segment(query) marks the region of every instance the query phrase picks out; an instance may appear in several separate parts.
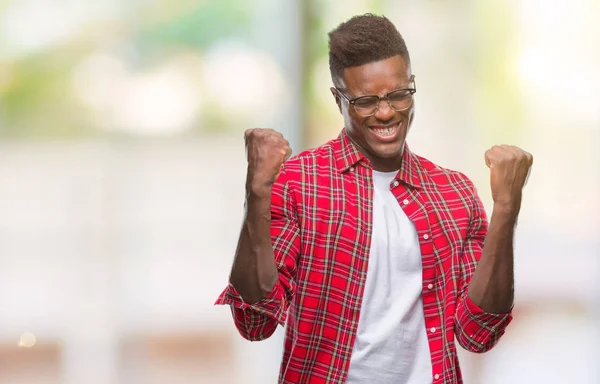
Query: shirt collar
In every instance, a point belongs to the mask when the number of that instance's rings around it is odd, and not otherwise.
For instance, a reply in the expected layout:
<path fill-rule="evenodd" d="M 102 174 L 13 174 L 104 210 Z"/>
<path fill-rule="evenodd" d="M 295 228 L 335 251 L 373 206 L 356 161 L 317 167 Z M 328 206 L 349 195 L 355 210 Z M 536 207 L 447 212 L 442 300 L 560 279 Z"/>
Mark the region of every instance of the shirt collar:
<path fill-rule="evenodd" d="M 339 145 L 335 150 L 336 164 L 338 172 L 343 173 L 347 172 L 353 167 L 360 164 L 368 168 L 372 168 L 370 161 L 362 154 L 350 140 L 344 127 L 338 138 Z M 404 183 L 413 187 L 421 188 L 420 172 L 421 168 L 419 160 L 410 150 L 406 142 L 404 147 L 402 164 L 397 176 L 398 179 Z"/>

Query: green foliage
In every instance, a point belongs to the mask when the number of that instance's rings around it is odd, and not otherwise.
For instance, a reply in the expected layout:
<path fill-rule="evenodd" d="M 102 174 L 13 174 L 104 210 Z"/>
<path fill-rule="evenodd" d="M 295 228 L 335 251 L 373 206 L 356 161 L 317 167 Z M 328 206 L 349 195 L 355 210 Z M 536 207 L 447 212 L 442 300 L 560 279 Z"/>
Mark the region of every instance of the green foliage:
<path fill-rule="evenodd" d="M 89 52 L 99 49 L 107 50 L 104 38 L 89 39 L 89 24 L 84 26 L 66 41 L 57 45 L 45 47 L 42 51 L 3 63 L 4 70 L 0 74 L 7 74 L 10 78 L 0 82 L 0 137 L 27 138 L 75 137 L 108 134 L 95 129 L 92 123 L 93 118 L 77 99 L 70 84 L 73 70 Z M 252 2 L 243 0 L 216 1 L 163 0 L 129 10 L 124 3 L 122 16 L 116 20 L 104 20 L 98 28 L 117 28 L 130 32 L 118 35 L 117 44 L 108 48 L 131 66 L 137 68 L 150 67 L 166 59 L 178 51 L 196 51 L 201 53 L 218 40 L 233 37 L 243 37 L 250 27 L 252 20 Z M 212 116 L 211 121 L 219 118 Z"/>
<path fill-rule="evenodd" d="M 231 0 L 229 1 L 210 1 L 206 3 L 200 2 L 190 9 L 185 9 L 178 14 L 167 20 L 149 24 L 144 26 L 136 37 L 136 43 L 146 46 L 158 46 L 162 47 L 177 46 L 188 46 L 201 49 L 205 49 L 218 40 L 230 37 L 238 37 L 243 36 L 251 21 L 251 1 Z"/>
<path fill-rule="evenodd" d="M 90 131 L 86 126 L 78 104 L 71 94 L 68 82 L 71 68 L 80 55 L 73 52 L 60 51 L 43 53 L 33 56 L 29 56 L 12 63 L 8 85 L 0 95 L 0 135 L 10 137 L 59 136 L 78 136 Z"/>

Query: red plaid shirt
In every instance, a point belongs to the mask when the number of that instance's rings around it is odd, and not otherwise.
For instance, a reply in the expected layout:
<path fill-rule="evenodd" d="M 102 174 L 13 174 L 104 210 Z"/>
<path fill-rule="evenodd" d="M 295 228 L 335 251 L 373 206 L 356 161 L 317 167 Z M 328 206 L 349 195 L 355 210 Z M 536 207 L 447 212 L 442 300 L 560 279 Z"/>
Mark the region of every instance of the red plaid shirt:
<path fill-rule="evenodd" d="M 237 330 L 247 339 L 255 341 L 269 337 L 278 325 L 287 325 L 279 383 L 345 383 L 358 325 L 362 298 L 366 280 L 372 230 L 373 181 L 371 163 L 354 147 L 343 129 L 339 137 L 316 149 L 302 153 L 286 162 L 282 172 L 272 191 L 271 232 L 274 252 L 279 271 L 279 279 L 269 296 L 253 305 L 246 304 L 231 283 L 220 296 L 215 304 L 230 304 Z M 404 211 L 414 224 L 419 238 L 422 261 L 422 297 L 431 358 L 433 383 L 462 383 L 455 344 L 455 339 L 466 349 L 475 352 L 485 352 L 494 346 L 511 320 L 511 314 L 486 314 L 468 298 L 467 287 L 481 254 L 487 228 L 486 213 L 472 183 L 464 174 L 442 168 L 414 154 L 406 146 L 401 169 L 390 187 Z"/>

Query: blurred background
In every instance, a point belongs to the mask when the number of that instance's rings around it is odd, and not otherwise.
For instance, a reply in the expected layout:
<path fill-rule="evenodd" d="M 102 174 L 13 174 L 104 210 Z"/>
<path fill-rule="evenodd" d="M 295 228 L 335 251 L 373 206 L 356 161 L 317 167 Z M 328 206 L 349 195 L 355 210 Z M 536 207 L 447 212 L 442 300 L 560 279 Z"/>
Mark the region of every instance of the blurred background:
<path fill-rule="evenodd" d="M 460 354 L 466 383 L 600 383 L 600 283 L 600 70 L 600 2 L 595 0 L 441 1 L 207 0 L 0 0 L 0 384 L 100 384 L 275 383 L 279 368 L 283 328 L 266 342 L 248 343 L 236 332 L 228 308 L 212 306 L 227 281 L 243 213 L 245 166 L 243 132 L 248 127 L 272 127 L 286 134 L 296 153 L 335 138 L 343 125 L 328 88 L 327 32 L 353 15 L 368 12 L 384 14 L 394 22 L 407 41 L 418 86 L 416 118 L 408 139 L 413 151 L 441 165 L 464 172 L 473 179 L 488 210 L 491 206 L 488 173 L 482 154 L 493 144 L 509 143 L 533 152 L 536 160 L 524 197 L 516 241 L 516 304 L 513 322 L 498 347 L 485 355 Z"/>

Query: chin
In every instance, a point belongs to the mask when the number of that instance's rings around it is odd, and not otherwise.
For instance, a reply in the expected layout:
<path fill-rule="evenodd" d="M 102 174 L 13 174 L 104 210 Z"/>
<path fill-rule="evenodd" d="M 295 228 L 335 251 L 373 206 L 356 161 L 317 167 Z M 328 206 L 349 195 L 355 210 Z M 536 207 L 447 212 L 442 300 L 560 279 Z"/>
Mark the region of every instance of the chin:
<path fill-rule="evenodd" d="M 404 141 L 396 143 L 392 143 L 383 145 L 379 144 L 371 147 L 372 153 L 381 158 L 396 158 L 402 155 L 404 146 Z"/>

